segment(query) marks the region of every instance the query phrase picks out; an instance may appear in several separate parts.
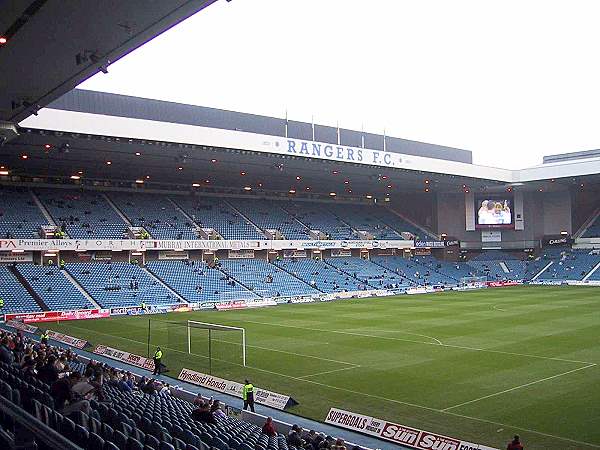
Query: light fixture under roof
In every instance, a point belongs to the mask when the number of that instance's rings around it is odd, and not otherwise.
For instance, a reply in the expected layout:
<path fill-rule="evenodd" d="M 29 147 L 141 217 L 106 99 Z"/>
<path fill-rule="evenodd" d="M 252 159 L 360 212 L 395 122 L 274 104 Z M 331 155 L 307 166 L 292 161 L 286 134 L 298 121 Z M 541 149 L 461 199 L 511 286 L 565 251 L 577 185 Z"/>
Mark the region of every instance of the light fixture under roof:
<path fill-rule="evenodd" d="M 199 187 L 202 186 L 198 183 L 194 183 L 193 182 L 192 187 Z"/>
<path fill-rule="evenodd" d="M 366 196 L 367 199 L 371 199 L 374 197 L 372 195 L 368 194 Z"/>
<path fill-rule="evenodd" d="M 296 176 L 296 180 L 300 181 L 302 178 L 301 176 Z"/>
<path fill-rule="evenodd" d="M 180 165 L 177 169 L 177 170 L 182 171 L 183 169 L 182 165 L 181 167 Z"/>
<path fill-rule="evenodd" d="M 135 152 L 136 157 L 137 156 L 141 156 L 141 152 Z"/>
<path fill-rule="evenodd" d="M 28 155 L 27 154 L 23 154 L 22 156 L 21 154 L 21 159 L 28 159 Z"/>
<path fill-rule="evenodd" d="M 333 197 L 337 195 L 335 192 L 330 192 L 329 195 Z"/>
<path fill-rule="evenodd" d="M 244 189 L 246 191 L 250 191 L 253 189 L 249 186 L 244 186 L 243 190 Z"/>
<path fill-rule="evenodd" d="M 0 45 L 6 44 L 8 40 L 7 39 L 6 37 L 2 36 L 0 36 Z"/>
<path fill-rule="evenodd" d="M 143 184 L 144 182 L 144 180 L 142 179 L 137 179 L 136 178 L 135 183 L 139 184 Z"/>
<path fill-rule="evenodd" d="M 5 175 L 9 175 L 9 171 L 4 169 L 0 170 L 0 175 L 7 176 Z"/>
<path fill-rule="evenodd" d="M 295 194 L 296 192 L 296 190 L 294 189 L 290 189 L 288 192 L 291 194 Z"/>
<path fill-rule="evenodd" d="M 145 179 L 150 179 L 150 177 L 151 176 L 147 175 L 146 174 Z"/>
<path fill-rule="evenodd" d="M 70 179 L 75 180 L 79 180 L 81 177 L 78 175 L 72 175 L 71 174 Z"/>
<path fill-rule="evenodd" d="M 112 161 L 108 160 L 110 161 L 106 161 L 106 165 L 112 165 Z"/>
<path fill-rule="evenodd" d="M 211 159 L 211 163 L 217 163 L 217 159 Z"/>

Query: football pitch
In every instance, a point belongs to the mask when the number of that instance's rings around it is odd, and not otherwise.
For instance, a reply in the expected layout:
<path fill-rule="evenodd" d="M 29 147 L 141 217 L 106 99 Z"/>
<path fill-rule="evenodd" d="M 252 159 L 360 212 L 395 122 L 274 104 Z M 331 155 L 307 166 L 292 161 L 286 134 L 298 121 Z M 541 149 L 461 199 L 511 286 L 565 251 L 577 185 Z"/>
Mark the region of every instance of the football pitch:
<path fill-rule="evenodd" d="M 201 321 L 245 328 L 247 337 L 247 367 L 228 363 L 239 356 L 227 354 L 232 346 L 213 344 L 211 374 L 234 380 L 251 379 L 255 385 L 291 396 L 299 402 L 290 412 L 322 421 L 331 406 L 503 449 L 512 434 L 521 434 L 526 449 L 600 449 L 600 332 L 600 289 L 584 287 L 555 287 L 535 286 L 342 301 L 293 305 L 234 311 L 202 311 L 149 316 L 127 316 L 91 321 L 52 323 L 47 327 L 73 336 L 145 356 L 148 348 L 148 320 L 152 322 L 151 345 L 163 346 L 164 361 L 175 378 L 182 367 L 208 372 L 207 357 L 187 354 L 187 333 L 172 331 L 182 327 L 167 322 Z M 192 334 L 193 346 L 202 346 L 201 336 Z"/>

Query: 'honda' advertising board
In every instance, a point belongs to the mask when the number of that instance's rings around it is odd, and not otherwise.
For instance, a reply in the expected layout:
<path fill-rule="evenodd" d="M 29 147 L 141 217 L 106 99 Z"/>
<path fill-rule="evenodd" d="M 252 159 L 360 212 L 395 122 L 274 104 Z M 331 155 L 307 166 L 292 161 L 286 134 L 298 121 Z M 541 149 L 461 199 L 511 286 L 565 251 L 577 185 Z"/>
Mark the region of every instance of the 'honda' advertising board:
<path fill-rule="evenodd" d="M 194 371 L 189 369 L 183 368 L 178 377 L 179 380 L 237 397 L 242 398 L 242 392 L 243 386 L 242 384 Z M 289 404 L 298 404 L 288 396 L 263 389 L 255 387 L 254 395 L 255 397 L 255 402 L 271 407 L 282 410 Z"/>
<path fill-rule="evenodd" d="M 480 444 L 473 443 L 397 424 L 381 419 L 350 412 L 335 408 L 331 408 L 325 420 L 326 423 L 359 432 L 411 448 L 420 449 L 463 450 L 497 450 L 497 449 Z"/>

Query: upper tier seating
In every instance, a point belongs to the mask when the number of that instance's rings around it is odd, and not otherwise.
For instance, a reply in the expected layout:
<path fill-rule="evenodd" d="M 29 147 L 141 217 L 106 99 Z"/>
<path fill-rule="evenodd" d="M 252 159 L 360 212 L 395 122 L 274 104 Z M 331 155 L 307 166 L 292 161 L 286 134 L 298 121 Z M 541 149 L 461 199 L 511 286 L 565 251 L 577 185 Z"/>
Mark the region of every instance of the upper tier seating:
<path fill-rule="evenodd" d="M 600 261 L 600 255 L 591 254 L 587 251 L 577 250 L 565 250 L 558 259 L 554 259 L 553 264 L 542 273 L 539 278 L 541 280 L 582 280 Z"/>
<path fill-rule="evenodd" d="M 270 229 L 276 229 L 283 235 L 285 239 L 293 240 L 298 239 L 308 239 L 308 229 L 296 220 L 282 207 L 284 203 L 280 201 L 251 199 L 240 198 L 238 199 L 228 199 L 230 204 L 249 219 L 256 225 L 263 230 Z"/>
<path fill-rule="evenodd" d="M 600 215 L 598 215 L 581 236 L 581 237 L 586 238 L 596 237 L 600 237 Z"/>
<path fill-rule="evenodd" d="M 249 291 L 237 282 L 232 285 L 223 272 L 217 269 L 211 269 L 203 261 L 148 261 L 147 268 L 171 288 L 187 300 L 191 302 L 196 302 L 238 300 L 257 298 L 257 295 Z"/>
<path fill-rule="evenodd" d="M 113 262 L 111 263 L 67 263 L 66 268 L 71 275 L 95 301 L 105 308 L 125 306 L 137 306 L 143 303 L 150 305 L 173 304 L 180 303 L 179 299 L 170 292 L 153 277 L 137 265 L 124 262 Z M 131 283 L 135 283 L 133 289 Z M 136 281 L 138 285 L 135 287 Z"/>
<path fill-rule="evenodd" d="M 308 258 L 295 258 L 291 259 L 285 258 L 279 261 L 275 261 L 275 264 L 307 283 L 311 286 L 323 292 L 329 293 L 334 292 L 357 291 L 371 289 L 371 287 L 343 272 L 322 261 Z"/>
<path fill-rule="evenodd" d="M 328 206 L 328 210 L 332 211 L 336 216 L 356 230 L 366 232 L 372 235 L 374 239 L 384 239 L 395 240 L 402 239 L 401 235 L 395 230 L 380 220 L 374 215 L 376 208 L 362 205 L 340 204 Z"/>
<path fill-rule="evenodd" d="M 266 237 L 260 232 L 247 220 L 235 211 L 226 203 L 222 201 L 222 199 L 210 197 L 179 196 L 172 198 L 201 228 L 212 228 L 218 232 L 224 239 L 232 240 L 245 239 L 266 239 Z"/>
<path fill-rule="evenodd" d="M 140 227 L 144 227 L 154 239 L 179 240 L 190 240 L 197 239 L 197 235 L 194 226 L 187 217 L 182 214 L 166 196 L 136 193 L 118 193 L 110 193 L 109 197 L 134 226 Z"/>
<path fill-rule="evenodd" d="M 449 276 L 428 268 L 423 265 L 416 262 L 416 258 L 412 259 L 408 259 L 398 256 L 373 256 L 371 261 L 388 269 L 405 279 L 407 283 L 422 285 L 453 285 L 457 284 L 457 280 Z"/>
<path fill-rule="evenodd" d="M 424 239 L 428 238 L 427 233 L 409 222 L 387 208 L 379 206 L 371 206 L 369 209 L 373 215 L 379 219 L 382 222 L 399 232 L 408 232 L 419 238 Z"/>
<path fill-rule="evenodd" d="M 0 265 L 0 296 L 5 302 L 2 313 L 14 313 L 35 312 L 41 310 L 37 303 L 25 288 L 18 280 L 13 273 L 11 273 L 8 267 L 4 265 Z"/>
<path fill-rule="evenodd" d="M 15 239 L 23 238 L 25 239 L 40 238 L 38 231 L 42 225 L 49 225 L 42 212 L 35 203 L 31 193 L 25 189 L 1 186 L 0 184 L 0 238 Z"/>
<path fill-rule="evenodd" d="M 409 282 L 398 274 L 391 270 L 385 268 L 368 260 L 364 260 L 358 257 L 335 257 L 333 258 L 327 258 L 326 262 L 336 268 L 371 286 L 371 287 L 380 289 L 387 288 L 405 288 L 410 286 Z"/>
<path fill-rule="evenodd" d="M 240 282 L 253 292 L 262 297 L 294 296 L 299 295 L 317 294 L 320 292 L 278 267 L 264 260 L 252 259 L 229 259 L 227 260 L 221 260 L 221 270 Z"/>
<path fill-rule="evenodd" d="M 95 307 L 89 301 L 66 277 L 64 273 L 55 266 L 39 266 L 31 264 L 18 264 L 16 267 L 43 302 L 51 311 L 81 309 L 87 309 Z"/>
<path fill-rule="evenodd" d="M 57 190 L 41 189 L 36 193 L 57 224 L 64 227 L 66 232 L 71 238 L 80 239 L 98 238 L 103 239 L 122 239 L 127 236 L 128 226 L 107 201 L 101 193 L 88 191 L 55 189 Z"/>
<path fill-rule="evenodd" d="M 330 210 L 331 204 L 323 203 L 311 203 L 299 201 L 284 204 L 285 210 L 311 230 L 318 230 L 324 233 L 331 239 L 347 240 L 348 239 L 356 239 L 356 234 L 349 225 L 345 223 L 333 214 Z"/>

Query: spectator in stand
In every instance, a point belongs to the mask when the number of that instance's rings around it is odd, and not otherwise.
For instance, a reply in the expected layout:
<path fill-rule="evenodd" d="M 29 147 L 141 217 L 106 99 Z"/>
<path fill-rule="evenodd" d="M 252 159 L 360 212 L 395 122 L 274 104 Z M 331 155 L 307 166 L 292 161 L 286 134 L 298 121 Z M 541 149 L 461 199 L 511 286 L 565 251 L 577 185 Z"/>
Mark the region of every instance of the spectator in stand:
<path fill-rule="evenodd" d="M 513 439 L 507 446 L 507 450 L 523 450 L 524 448 L 520 441 L 520 437 L 517 435 L 515 435 Z"/>
<path fill-rule="evenodd" d="M 263 426 L 262 429 L 262 434 L 264 434 L 271 437 L 275 437 L 277 434 L 273 422 L 272 417 L 267 417 L 266 421 Z"/>
<path fill-rule="evenodd" d="M 216 419 L 210 411 L 210 407 L 208 402 L 204 402 L 198 409 L 193 410 L 191 415 L 194 420 L 204 423 L 208 423 L 216 425 L 217 423 Z"/>
<path fill-rule="evenodd" d="M 45 364 L 39 369 L 38 374 L 38 378 L 45 383 L 51 385 L 59 379 L 59 373 L 55 366 L 56 356 L 50 355 L 47 359 Z"/>
<path fill-rule="evenodd" d="M 211 413 L 212 413 L 215 418 L 219 419 L 223 419 L 227 417 L 225 413 L 221 408 L 220 402 L 217 398 L 217 400 L 212 400 L 209 404 Z"/>
<path fill-rule="evenodd" d="M 335 450 L 346 450 L 346 448 L 345 444 L 343 440 L 338 438 L 335 443 L 334 447 L 332 448 Z"/>
<path fill-rule="evenodd" d="M 78 372 L 71 372 L 68 377 L 64 377 L 52 384 L 50 392 L 54 400 L 56 409 L 64 415 L 67 416 L 72 413 L 77 411 L 81 411 L 89 415 L 90 411 L 90 405 L 89 401 L 80 398 L 78 394 L 74 392 L 72 388 L 81 380 L 81 374 Z"/>
<path fill-rule="evenodd" d="M 14 364 L 15 360 L 13 352 L 9 348 L 9 338 L 4 336 L 0 342 L 0 362 L 2 362 L 10 365 Z"/>
<path fill-rule="evenodd" d="M 302 428 L 301 428 L 297 425 L 293 425 L 292 428 L 289 433 L 287 439 L 288 445 L 294 446 L 299 448 L 304 447 L 305 443 L 305 441 L 301 438 Z"/>
<path fill-rule="evenodd" d="M 198 408 L 199 407 L 204 403 L 204 399 L 200 393 L 199 392 L 193 401 L 193 405 Z"/>

